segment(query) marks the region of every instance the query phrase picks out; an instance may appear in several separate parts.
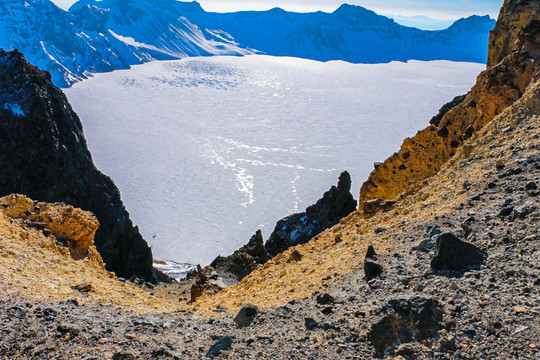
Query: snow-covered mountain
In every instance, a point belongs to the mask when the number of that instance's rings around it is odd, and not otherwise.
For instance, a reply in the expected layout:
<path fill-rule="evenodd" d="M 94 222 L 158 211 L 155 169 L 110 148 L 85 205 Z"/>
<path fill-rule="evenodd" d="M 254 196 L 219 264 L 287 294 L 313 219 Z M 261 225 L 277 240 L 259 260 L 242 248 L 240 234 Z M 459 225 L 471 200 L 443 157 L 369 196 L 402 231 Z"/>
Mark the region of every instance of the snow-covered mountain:
<path fill-rule="evenodd" d="M 181 3 L 175 0 L 81 0 L 73 5 L 68 12 L 74 16 L 76 22 L 86 27 L 98 23 L 103 31 L 107 31 L 120 40 L 141 50 L 146 49 L 159 52 L 177 58 L 189 56 L 229 55 L 242 55 L 249 54 L 253 52 L 238 47 L 228 35 L 218 31 L 203 31 L 183 16 L 184 11 L 190 11 L 194 4 L 188 3 Z"/>
<path fill-rule="evenodd" d="M 127 68 L 131 65 L 156 60 L 174 59 L 190 56 L 231 54 L 237 55 L 249 53 L 228 41 L 206 36 L 194 25 L 185 19 L 168 11 L 164 4 L 176 2 L 172 0 L 162 1 L 114 1 L 114 5 L 111 9 L 104 7 L 108 2 L 100 2 L 101 7 L 87 6 L 78 4 L 69 12 L 62 10 L 48 0 L 5 0 L 0 2 L 0 47 L 9 50 L 17 49 L 24 53 L 29 62 L 50 72 L 55 85 L 62 87 L 68 86 L 77 81 L 87 77 L 89 73 L 103 72 Z M 127 33 L 125 27 L 144 35 L 135 39 L 120 35 Z M 155 39 L 152 43 L 146 45 L 145 39 Z"/>
<path fill-rule="evenodd" d="M 343 60 L 358 63 L 374 63 L 394 61 L 421 60 L 442 60 L 485 62 L 489 31 L 494 27 L 495 21 L 488 16 L 473 16 L 457 21 L 447 29 L 439 31 L 426 31 L 400 25 L 388 18 L 359 6 L 344 4 L 332 13 L 293 13 L 277 8 L 267 11 L 251 11 L 231 13 L 208 13 L 198 6 L 189 3 L 183 10 L 186 17 L 199 26 L 209 29 L 219 29 L 228 33 L 242 46 L 254 48 L 270 55 L 299 57 L 322 61 L 335 60 Z"/>
<path fill-rule="evenodd" d="M 50 72 L 56 85 L 64 87 L 86 77 L 91 73 L 111 71 L 154 60 L 175 59 L 191 56 L 226 55 L 242 55 L 260 52 L 272 55 L 299 57 L 323 61 L 342 60 L 358 63 L 440 59 L 460 61 L 485 62 L 488 34 L 495 22 L 487 16 L 475 16 L 460 20 L 444 31 L 424 31 L 399 25 L 392 20 L 359 6 L 343 5 L 333 13 L 292 13 L 277 8 L 260 12 L 214 13 L 205 12 L 197 2 L 182 2 L 174 0 L 82 0 L 76 3 L 66 13 L 48 0 L 5 0 L 0 2 L 0 47 L 8 50 L 19 49 L 30 62 Z"/>

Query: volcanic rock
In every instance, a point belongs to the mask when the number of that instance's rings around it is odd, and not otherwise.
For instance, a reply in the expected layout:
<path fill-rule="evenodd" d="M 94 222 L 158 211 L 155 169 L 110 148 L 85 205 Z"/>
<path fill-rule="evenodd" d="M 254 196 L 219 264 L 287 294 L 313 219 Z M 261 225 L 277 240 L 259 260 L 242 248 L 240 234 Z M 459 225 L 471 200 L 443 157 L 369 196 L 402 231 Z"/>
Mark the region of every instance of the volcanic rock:
<path fill-rule="evenodd" d="M 348 172 L 345 171 L 340 174 L 337 187 L 333 185 L 315 204 L 308 207 L 304 213 L 299 213 L 291 215 L 283 219 L 279 220 L 274 230 L 265 244 L 266 249 L 271 256 L 275 256 L 292 246 L 305 243 L 323 231 L 335 225 L 344 217 L 356 210 L 357 203 L 350 192 L 351 186 L 351 178 Z"/>
<path fill-rule="evenodd" d="M 258 312 L 258 309 L 256 305 L 250 304 L 244 304 L 240 309 L 236 315 L 233 320 L 240 328 L 249 325 L 255 318 Z"/>
<path fill-rule="evenodd" d="M 523 0 L 505 0 L 499 14 L 495 27 L 490 33 L 488 42 L 489 46 L 487 63 L 488 67 L 495 66 L 500 62 L 516 48 L 516 37 L 519 41 L 519 34 L 522 29 L 531 23 L 534 19 L 538 20 L 540 17 L 540 6 L 537 1 Z M 534 50 L 540 51 L 538 47 Z"/>
<path fill-rule="evenodd" d="M 482 251 L 472 244 L 462 241 L 450 232 L 446 232 L 437 236 L 436 249 L 435 255 L 431 262 L 431 267 L 438 270 L 443 270 L 464 271 L 470 268 L 480 266 L 483 262 L 486 256 Z"/>
<path fill-rule="evenodd" d="M 445 115 L 451 110 L 458 105 L 463 102 L 467 95 L 468 94 L 463 94 L 465 95 L 460 95 L 455 97 L 449 102 L 442 106 L 439 110 L 438 114 L 432 117 L 431 121 L 430 119 L 430 124 L 431 124 L 435 126 L 439 126 L 440 122 Z"/>
<path fill-rule="evenodd" d="M 224 256 L 219 256 L 214 259 L 210 265 L 224 280 L 226 284 L 231 285 L 240 281 L 249 274 L 257 267 L 267 262 L 270 258 L 270 257 L 263 243 L 262 235 L 260 230 L 258 230 L 255 235 L 252 236 L 249 242 L 231 255 L 223 257 Z"/>
<path fill-rule="evenodd" d="M 100 224 L 93 215 L 89 213 L 65 204 L 59 204 L 37 203 L 22 195 L 14 194 L 0 198 L 0 210 L 8 216 L 12 218 L 24 219 L 26 225 L 36 228 L 36 224 L 39 224 L 38 228 L 42 230 L 46 229 L 62 243 L 69 248 L 71 257 L 75 260 L 79 260 L 88 256 L 92 252 L 90 248 L 94 241 L 94 236 Z"/>
<path fill-rule="evenodd" d="M 369 260 L 364 261 L 364 270 L 366 281 L 369 281 L 383 272 L 383 267 L 379 264 L 377 262 Z"/>
<path fill-rule="evenodd" d="M 0 166 L 3 170 L 0 176 L 0 196 L 19 193 L 44 202 L 63 202 L 94 213 L 101 225 L 95 234 L 95 244 L 105 263 L 108 270 L 126 278 L 137 276 L 149 281 L 155 280 L 152 269 L 152 252 L 132 222 L 120 198 L 120 193 L 111 179 L 97 170 L 86 144 L 81 123 L 62 92 L 52 84 L 50 74 L 30 65 L 20 53 L 0 50 L 0 125 Z"/>
<path fill-rule="evenodd" d="M 389 347 L 414 340 L 419 341 L 431 338 L 436 337 L 443 317 L 443 311 L 441 306 L 438 301 L 428 297 L 415 296 L 409 299 L 399 298 L 390 299 L 386 305 L 381 309 L 382 316 L 379 320 L 372 324 L 369 333 L 369 339 L 379 355 L 383 354 Z"/>
<path fill-rule="evenodd" d="M 210 348 L 206 354 L 205 356 L 208 358 L 213 358 L 219 355 L 222 351 L 230 349 L 232 347 L 233 341 L 232 337 L 228 336 L 224 336 L 220 338 L 210 347 Z"/>
<path fill-rule="evenodd" d="M 364 272 L 366 281 L 369 281 L 383 272 L 383 267 L 376 261 L 377 257 L 374 249 L 372 245 L 370 245 L 367 250 L 364 262 Z"/>
<path fill-rule="evenodd" d="M 322 305 L 333 304 L 335 300 L 334 297 L 327 293 L 321 293 L 323 294 L 318 294 L 316 298 L 317 304 Z"/>

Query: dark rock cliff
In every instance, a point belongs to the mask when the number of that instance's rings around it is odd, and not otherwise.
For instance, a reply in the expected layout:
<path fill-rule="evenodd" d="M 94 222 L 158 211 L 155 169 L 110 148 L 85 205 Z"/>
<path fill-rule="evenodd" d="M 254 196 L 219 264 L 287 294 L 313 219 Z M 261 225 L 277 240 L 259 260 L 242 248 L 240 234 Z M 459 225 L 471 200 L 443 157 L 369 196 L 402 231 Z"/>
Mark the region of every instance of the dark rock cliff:
<path fill-rule="evenodd" d="M 96 169 L 86 144 L 81 123 L 62 92 L 52 84 L 50 75 L 29 64 L 18 51 L 8 52 L 0 49 L 0 169 L 0 196 L 15 193 L 21 193 L 39 201 L 52 202 L 64 202 L 94 213 L 101 224 L 95 236 L 95 244 L 108 269 L 123 277 L 139 276 L 150 282 L 154 280 L 151 250 L 131 221 L 120 197 L 120 193 L 111 179 Z"/>
<path fill-rule="evenodd" d="M 254 270 L 268 261 L 270 257 L 264 246 L 262 235 L 260 230 L 258 230 L 255 235 L 252 236 L 249 242 L 231 255 L 227 256 L 217 256 L 210 265 L 219 275 L 227 285 L 238 283 L 240 281 Z"/>
<path fill-rule="evenodd" d="M 351 184 L 351 178 L 348 172 L 344 171 L 340 175 L 337 187 L 333 186 L 315 204 L 308 207 L 305 212 L 291 215 L 279 221 L 266 243 L 265 246 L 271 256 L 275 256 L 292 246 L 302 244 L 307 242 L 313 237 L 336 224 L 344 217 L 356 210 L 357 203 L 350 192 Z"/>

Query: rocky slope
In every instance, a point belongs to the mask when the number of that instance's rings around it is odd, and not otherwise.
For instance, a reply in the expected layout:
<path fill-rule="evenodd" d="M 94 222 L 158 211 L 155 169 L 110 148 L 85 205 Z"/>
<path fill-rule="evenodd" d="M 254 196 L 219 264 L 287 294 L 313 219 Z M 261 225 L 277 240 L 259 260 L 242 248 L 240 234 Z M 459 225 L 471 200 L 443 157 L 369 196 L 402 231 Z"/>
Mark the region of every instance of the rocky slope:
<path fill-rule="evenodd" d="M 33 285 L 28 257 L 9 248 L 42 249 L 34 240 L 21 247 L 17 229 L 2 227 L 3 216 L 0 212 L 0 260 L 7 269 L 0 277 L 3 288 L 12 288 L 9 297 L 0 292 L 0 305 L 7 310 L 0 315 L 0 355 L 10 359 L 36 358 L 181 359 L 371 359 L 537 359 L 540 355 L 538 318 L 540 311 L 540 227 L 540 73 L 531 71 L 538 61 L 529 49 L 538 49 L 535 23 L 531 22 L 519 32 L 519 51 L 506 54 L 498 68 L 479 77 L 476 92 L 494 117 L 480 116 L 476 118 L 483 126 L 476 128 L 438 169 L 391 206 L 366 217 L 363 211 L 354 212 L 307 243 L 290 249 L 272 259 L 238 283 L 212 296 L 203 295 L 184 312 L 171 306 L 171 313 L 134 315 L 128 302 L 117 307 L 75 302 L 53 303 L 21 296 L 30 293 Z M 177 290 L 169 285 L 155 287 L 152 293 L 170 299 L 178 298 Z M 505 90 L 516 99 L 510 105 L 490 104 L 490 99 L 499 103 Z M 136 310 L 156 311 L 154 304 L 143 305 L 141 301 Z M 25 287 L 15 283 L 12 277 L 25 278 Z M 520 93 L 518 85 L 524 78 L 528 82 Z M 41 231 L 32 226 L 31 234 Z M 422 156 L 412 151 L 409 157 Z M 64 265 L 58 261 L 60 272 Z"/>
<path fill-rule="evenodd" d="M 417 193 L 400 203 L 389 213 L 380 213 L 368 219 L 356 213 L 309 243 L 296 248 L 303 256 L 301 260 L 287 263 L 288 256 L 277 257 L 236 286 L 211 297 L 202 298 L 194 305 L 195 314 L 171 310 L 165 314 L 151 314 L 155 307 L 138 305 L 138 310 L 148 314 L 134 315 L 129 304 L 119 301 L 120 307 L 72 301 L 58 303 L 20 299 L 23 287 L 15 286 L 9 298 L 2 296 L 0 306 L 5 310 L 0 317 L 0 356 L 11 359 L 42 358 L 173 359 L 227 358 L 240 359 L 366 359 L 371 358 L 402 359 L 537 359 L 539 354 L 538 304 L 540 283 L 538 258 L 540 246 L 539 228 L 540 122 L 540 82 L 536 80 L 519 100 L 472 137 L 468 142 L 474 149 L 470 154 L 461 150 Z M 488 254 L 482 264 L 454 271 L 434 269 L 431 260 L 442 253 L 436 246 L 441 231 L 447 231 Z M 367 283 L 364 272 L 364 257 L 370 244 L 375 245 L 376 261 L 383 269 L 382 273 Z M 255 302 L 258 306 L 253 315 L 246 311 L 235 317 L 235 311 L 246 302 Z M 1 242 L 3 258 L 17 242 Z M 34 264 L 25 260 L 26 266 L 16 266 L 23 275 Z M 23 256 L 13 254 L 3 266 L 13 269 L 11 262 Z M 15 284 L 5 273 L 1 273 L 2 284 Z M 36 286 L 26 277 L 27 289 Z M 459 257 L 449 256 L 459 265 Z M 342 236 L 340 242 L 334 241 L 338 234 Z"/>
<path fill-rule="evenodd" d="M 133 285 L 119 282 L 115 275 L 106 271 L 102 260 L 94 244 L 94 236 L 99 225 L 95 215 L 62 203 L 46 203 L 34 201 L 22 195 L 11 195 L 0 198 L 0 297 L 45 303 L 54 303 L 68 300 L 80 304 L 100 303 L 130 306 L 132 310 L 143 309 L 147 311 L 152 308 L 156 311 L 164 308 L 157 300 Z"/>
<path fill-rule="evenodd" d="M 539 311 L 538 273 L 540 204 L 538 191 L 540 170 L 540 83 L 537 79 L 520 99 L 469 140 L 470 152 L 462 148 L 419 192 L 399 203 L 388 213 L 379 213 L 366 220 L 360 212 L 353 214 L 336 226 L 311 241 L 277 257 L 236 285 L 210 297 L 201 297 L 192 309 L 207 316 L 215 316 L 216 311 L 230 311 L 232 315 L 246 302 L 259 305 L 260 313 L 249 330 L 228 332 L 238 336 L 227 356 L 261 356 L 287 358 L 295 356 L 310 358 L 371 358 L 376 356 L 400 359 L 503 358 L 533 359 L 538 356 L 539 329 L 535 324 Z M 458 249 L 445 252 L 437 245 L 439 233 L 450 230 L 457 238 L 479 249 L 487 256 L 481 265 L 463 264 Z M 382 273 L 367 282 L 364 258 L 369 245 L 374 245 L 377 255 L 375 262 L 382 267 Z M 425 312 L 438 314 L 435 321 L 414 326 L 415 318 Z M 443 256 L 459 270 L 440 270 L 434 258 Z M 415 295 L 426 304 L 416 310 L 410 301 Z M 292 259 L 293 250 L 303 255 L 300 259 Z M 391 327 L 403 331 L 389 332 L 388 323 L 396 324 Z M 248 346 L 250 336 L 255 338 L 254 346 Z M 404 303 L 402 310 L 393 307 Z"/>
<path fill-rule="evenodd" d="M 151 250 L 132 223 L 127 212 L 122 203 L 119 192 L 111 179 L 100 172 L 94 166 L 85 141 L 81 123 L 69 104 L 64 94 L 52 84 L 50 74 L 39 70 L 28 63 L 21 53 L 0 51 L 0 135 L 0 166 L 3 170 L 0 176 L 0 195 L 20 193 L 41 201 L 54 202 L 63 202 L 93 212 L 101 223 L 95 237 L 96 246 L 107 265 L 107 269 L 125 277 L 138 276 L 149 280 L 153 279 Z"/>
<path fill-rule="evenodd" d="M 441 119 L 436 121 L 413 137 L 405 139 L 401 149 L 371 173 L 368 179 L 361 187 L 359 199 L 360 206 L 368 215 L 378 208 L 384 208 L 383 200 L 396 200 L 421 187 L 423 181 L 437 172 L 473 134 L 521 97 L 539 69 L 539 56 L 540 40 L 538 35 L 537 2 L 514 1 L 509 3 L 505 2 L 500 14 L 506 14 L 512 9 L 536 16 L 527 26 L 520 28 L 520 32 L 515 31 L 512 52 L 497 40 L 489 51 L 492 54 L 502 50 L 508 55 L 497 64 L 488 68 L 478 76 L 476 84 L 462 101 L 446 113 Z M 517 4 L 530 4 L 526 8 Z M 499 45 L 505 49 L 500 50 Z"/>

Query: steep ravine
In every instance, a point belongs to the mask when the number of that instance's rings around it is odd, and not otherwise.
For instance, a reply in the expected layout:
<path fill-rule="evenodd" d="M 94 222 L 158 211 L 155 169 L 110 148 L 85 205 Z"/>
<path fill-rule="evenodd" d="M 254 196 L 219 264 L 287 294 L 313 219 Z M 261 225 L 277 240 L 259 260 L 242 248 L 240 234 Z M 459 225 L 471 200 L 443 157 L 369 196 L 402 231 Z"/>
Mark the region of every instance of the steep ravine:
<path fill-rule="evenodd" d="M 110 178 L 98 171 L 94 165 L 85 140 L 81 123 L 63 93 L 52 84 L 50 74 L 30 65 L 18 51 L 6 52 L 0 49 L 0 104 L 0 150 L 0 196 L 19 193 L 40 201 L 53 202 L 64 202 L 94 213 L 101 224 L 95 236 L 96 246 L 108 268 L 123 277 L 139 276 L 149 281 L 154 280 L 151 250 L 131 221 L 128 213 L 122 203 L 118 189 Z"/>

